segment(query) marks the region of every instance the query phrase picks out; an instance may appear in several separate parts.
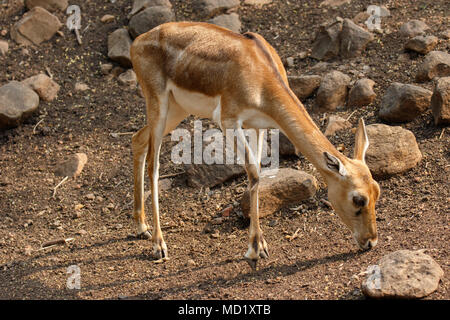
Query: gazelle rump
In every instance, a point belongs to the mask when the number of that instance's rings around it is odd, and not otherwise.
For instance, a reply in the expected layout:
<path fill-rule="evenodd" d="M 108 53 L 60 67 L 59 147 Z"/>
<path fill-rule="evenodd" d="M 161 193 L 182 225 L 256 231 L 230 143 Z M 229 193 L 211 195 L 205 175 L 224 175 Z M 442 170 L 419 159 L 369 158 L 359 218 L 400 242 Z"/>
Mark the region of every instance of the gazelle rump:
<path fill-rule="evenodd" d="M 329 199 L 335 211 L 352 232 L 355 239 L 363 250 L 377 245 L 375 214 L 375 204 L 380 192 L 378 184 L 374 181 L 364 161 L 364 156 L 369 143 L 362 118 L 357 129 L 354 159 L 350 159 L 337 151 L 321 132 L 289 87 L 285 69 L 276 51 L 259 35 L 254 33 L 238 34 L 217 26 L 204 23 L 179 22 L 161 25 L 135 39 L 131 47 L 131 60 L 146 100 L 147 124 L 132 137 L 134 169 L 134 218 L 138 225 L 138 234 L 144 237 L 150 237 L 145 217 L 143 196 L 145 160 L 147 156 L 152 198 L 153 226 L 152 242 L 155 256 L 159 259 L 167 257 L 167 248 L 160 228 L 158 196 L 158 173 L 160 148 L 163 136 L 172 131 L 183 120 L 190 115 L 213 119 L 223 129 L 236 129 L 238 138 L 245 146 L 245 168 L 249 178 L 250 200 L 250 212 L 249 243 L 245 258 L 254 269 L 259 258 L 268 256 L 268 248 L 259 224 L 258 201 L 258 191 L 262 134 L 258 134 L 258 150 L 252 150 L 243 133 L 243 128 L 265 129 L 274 128 L 281 130 L 301 153 L 316 167 L 327 183 Z"/>

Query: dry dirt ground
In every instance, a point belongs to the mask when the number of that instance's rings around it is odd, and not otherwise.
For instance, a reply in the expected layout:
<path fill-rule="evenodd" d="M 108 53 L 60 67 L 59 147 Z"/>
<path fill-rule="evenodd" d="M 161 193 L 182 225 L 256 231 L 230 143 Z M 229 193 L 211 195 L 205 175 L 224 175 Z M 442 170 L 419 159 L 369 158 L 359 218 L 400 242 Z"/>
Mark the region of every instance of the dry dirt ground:
<path fill-rule="evenodd" d="M 173 178 L 171 189 L 160 193 L 162 226 L 171 259 L 163 264 L 152 263 L 150 242 L 128 236 L 135 232 L 129 204 L 132 199 L 132 166 L 129 134 L 114 138 L 110 132 L 134 132 L 145 124 L 144 102 L 135 89 L 129 89 L 102 75 L 99 68 L 100 63 L 107 63 L 107 35 L 117 28 L 129 24 L 126 17 L 131 8 L 131 1 L 118 0 L 113 4 L 108 0 L 88 1 L 73 0 L 81 7 L 83 44 L 79 47 L 72 32 L 63 26 L 64 37 L 57 36 L 37 47 L 30 47 L 28 55 L 6 35 L 11 47 L 7 57 L 0 57 L 0 86 L 12 80 L 22 80 L 49 68 L 61 88 L 57 100 L 49 103 L 41 101 L 39 111 L 22 126 L 0 133 L 0 299 L 114 299 L 127 297 L 137 299 L 362 299 L 359 274 L 387 253 L 401 249 L 425 249 L 444 269 L 445 275 L 437 291 L 427 299 L 449 299 L 449 202 L 449 130 L 434 126 L 431 111 L 402 126 L 414 132 L 423 155 L 421 163 L 409 172 L 379 181 L 383 193 L 377 205 L 380 244 L 373 250 L 361 253 L 355 246 L 349 232 L 330 209 L 321 204 L 320 199 L 327 198 L 324 184 L 314 198 L 303 203 L 303 211 L 285 209 L 261 221 L 271 256 L 260 263 L 259 271 L 253 272 L 242 259 L 247 247 L 247 222 L 236 214 L 237 207 L 223 223 L 211 227 L 219 233 L 218 239 L 203 231 L 223 209 L 239 200 L 246 186 L 245 176 L 209 190 L 188 188 L 184 174 Z M 354 1 L 337 9 L 319 9 L 320 0 L 308 1 L 276 1 L 262 8 L 242 6 L 238 9 L 243 25 L 242 31 L 259 32 L 276 48 L 283 59 L 290 56 L 295 57 L 295 67 L 286 69 L 292 75 L 316 73 L 310 69 L 318 62 L 310 58 L 298 59 L 299 52 L 311 49 L 315 31 L 322 22 L 337 16 L 352 18 L 370 4 L 387 4 L 392 15 L 382 19 L 382 27 L 391 33 L 377 36 L 360 58 L 344 61 L 335 59 L 327 70 L 338 69 L 347 72 L 370 66 L 369 77 L 376 82 L 377 99 L 372 105 L 356 111 L 350 119 L 354 126 L 362 115 L 368 124 L 381 122 L 377 115 L 381 97 L 389 84 L 395 81 L 411 84 L 423 56 L 409 53 L 401 58 L 404 39 L 399 38 L 396 32 L 401 24 L 411 19 L 424 19 L 435 35 L 449 28 L 449 3 L 444 0 Z M 64 183 L 52 199 L 53 188 L 62 179 L 54 175 L 54 165 L 68 154 L 85 152 L 89 160 L 81 175 Z M 170 163 L 170 137 L 166 137 L 161 156 L 161 175 L 180 172 L 184 167 Z M 196 20 L 189 1 L 174 0 L 177 20 Z M 66 287 L 68 277 L 67 268 L 76 264 L 81 270 L 81 290 L 71 290 Z M 282 159 L 281 166 L 298 168 L 317 175 L 311 165 L 303 158 Z M 352 154 L 353 134 L 348 130 L 332 140 L 335 145 L 343 144 L 347 155 Z M 47 240 L 75 237 L 68 245 L 36 251 Z M 75 82 L 85 82 L 91 89 L 81 94 L 74 91 Z M 18 17 L 0 20 L 0 28 L 9 30 Z M 114 23 L 104 24 L 99 20 L 106 13 L 118 17 Z M 313 114 L 314 120 L 324 129 L 323 114 Z M 441 40 L 437 50 L 449 51 L 449 42 Z M 285 237 L 298 230 L 300 235 L 291 242 Z M 311 113 L 314 97 L 304 102 Z M 340 115 L 349 116 L 354 110 L 341 110 Z M 189 128 L 192 117 L 181 125 Z M 61 12 L 58 17 L 65 22 L 67 17 Z M 94 201 L 85 197 L 92 193 L 96 196 Z M 431 81 L 423 87 L 433 88 Z M 186 263 L 192 258 L 196 265 Z"/>

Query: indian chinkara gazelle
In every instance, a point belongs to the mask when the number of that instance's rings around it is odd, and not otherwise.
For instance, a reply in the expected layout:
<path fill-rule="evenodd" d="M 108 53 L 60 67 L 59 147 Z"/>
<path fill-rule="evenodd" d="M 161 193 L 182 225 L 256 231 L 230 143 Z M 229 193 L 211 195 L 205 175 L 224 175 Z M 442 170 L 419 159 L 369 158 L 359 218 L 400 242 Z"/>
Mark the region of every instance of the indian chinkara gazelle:
<path fill-rule="evenodd" d="M 380 194 L 380 187 L 373 179 L 364 159 L 369 144 L 364 122 L 360 118 L 355 139 L 354 159 L 347 158 L 330 143 L 310 117 L 303 105 L 289 87 L 287 76 L 281 60 L 273 47 L 260 35 L 253 33 L 238 34 L 217 26 L 205 23 L 176 22 L 163 24 L 136 38 L 130 48 L 132 64 L 146 100 L 147 124 L 132 137 L 134 176 L 134 218 L 137 223 L 138 235 L 152 239 L 154 254 L 157 259 L 168 258 L 167 247 L 160 228 L 158 195 L 159 155 L 163 137 L 175 129 L 180 122 L 190 115 L 213 119 L 223 131 L 235 130 L 246 151 L 245 166 L 249 181 L 250 199 L 250 220 L 248 249 L 244 257 L 254 270 L 259 258 L 267 258 L 268 247 L 260 227 L 258 208 L 258 189 L 260 169 L 260 150 L 252 150 L 243 133 L 243 128 L 265 129 L 272 128 L 281 130 L 293 144 L 318 170 L 328 185 L 328 196 L 333 208 L 348 228 L 361 249 L 369 249 L 377 245 L 377 237 L 375 204 Z M 144 211 L 144 177 L 146 156 L 151 187 L 153 219 L 153 235 L 149 233 Z M 263 143 L 257 143 L 259 149 Z M 251 158 L 256 159 L 252 164 Z"/>

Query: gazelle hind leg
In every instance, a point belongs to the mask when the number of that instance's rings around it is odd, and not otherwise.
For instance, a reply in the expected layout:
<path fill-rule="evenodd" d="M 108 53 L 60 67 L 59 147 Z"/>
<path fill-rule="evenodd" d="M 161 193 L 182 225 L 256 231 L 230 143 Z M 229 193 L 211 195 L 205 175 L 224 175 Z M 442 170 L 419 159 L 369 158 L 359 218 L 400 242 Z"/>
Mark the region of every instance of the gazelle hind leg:
<path fill-rule="evenodd" d="M 133 162 L 134 184 L 134 204 L 133 215 L 134 219 L 137 224 L 137 237 L 142 238 L 149 239 L 151 236 L 148 230 L 149 228 L 146 222 L 144 199 L 144 182 L 145 164 L 145 160 L 148 150 L 148 146 L 150 131 L 148 126 L 145 126 L 132 136 L 132 142 Z"/>

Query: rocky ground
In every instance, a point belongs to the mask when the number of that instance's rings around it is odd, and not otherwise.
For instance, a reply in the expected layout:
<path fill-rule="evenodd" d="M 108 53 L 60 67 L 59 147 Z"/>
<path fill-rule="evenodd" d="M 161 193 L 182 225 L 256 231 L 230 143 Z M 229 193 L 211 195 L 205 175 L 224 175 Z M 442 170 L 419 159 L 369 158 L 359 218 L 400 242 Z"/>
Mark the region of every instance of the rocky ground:
<path fill-rule="evenodd" d="M 247 248 L 248 222 L 242 215 L 241 199 L 246 191 L 246 177 L 241 175 L 212 186 L 195 187 L 196 172 L 170 161 L 172 142 L 167 136 L 162 148 L 160 174 L 166 177 L 161 184 L 160 201 L 162 226 L 171 260 L 156 264 L 151 257 L 151 242 L 135 238 L 131 215 L 132 188 L 131 135 L 145 124 L 145 105 L 122 49 L 154 19 L 132 20 L 139 15 L 152 17 L 153 9 L 141 11 L 130 0 L 72 1 L 81 11 L 80 43 L 66 25 L 69 14 L 57 6 L 28 10 L 16 0 L 0 4 L 0 222 L 0 299 L 364 299 L 361 285 L 366 269 L 393 251 L 425 249 L 444 271 L 437 289 L 426 299 L 449 299 L 449 141 L 448 122 L 449 30 L 449 7 L 446 1 L 386 1 L 373 3 L 361 0 L 331 1 L 268 1 L 262 6 L 243 1 L 226 1 L 231 8 L 209 9 L 199 1 L 158 1 L 165 7 L 157 15 L 169 20 L 209 21 L 241 30 L 260 33 L 274 46 L 285 64 L 292 87 L 316 122 L 338 149 L 348 156 L 352 154 L 355 128 L 359 117 L 365 118 L 372 145 L 368 152 L 369 165 L 383 190 L 377 206 L 378 247 L 363 253 L 355 247 L 349 232 L 328 205 L 324 182 L 309 162 L 288 150 L 281 160 L 281 167 L 304 171 L 314 183 L 313 196 L 294 205 L 288 201 L 262 219 L 262 229 L 269 245 L 270 257 L 262 262 L 258 271 L 253 272 L 242 258 Z M 366 7 L 373 4 L 384 5 L 380 29 L 369 32 L 364 24 Z M 80 269 L 80 289 L 68 289 L 67 282 L 73 264 Z M 47 31 L 32 32 L 41 15 L 49 19 L 57 18 Z M 119 30 L 121 44 L 115 50 L 110 35 Z M 67 243 L 41 248 L 44 243 L 60 239 L 71 239 Z M 23 22 L 24 14 L 36 16 L 30 27 Z M 191 116 L 180 125 L 190 130 L 195 119 Z M 5 115 L 4 106 L 14 108 L 14 115 Z"/>

